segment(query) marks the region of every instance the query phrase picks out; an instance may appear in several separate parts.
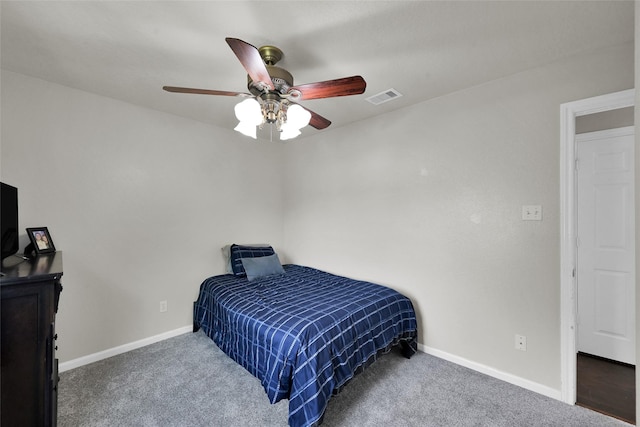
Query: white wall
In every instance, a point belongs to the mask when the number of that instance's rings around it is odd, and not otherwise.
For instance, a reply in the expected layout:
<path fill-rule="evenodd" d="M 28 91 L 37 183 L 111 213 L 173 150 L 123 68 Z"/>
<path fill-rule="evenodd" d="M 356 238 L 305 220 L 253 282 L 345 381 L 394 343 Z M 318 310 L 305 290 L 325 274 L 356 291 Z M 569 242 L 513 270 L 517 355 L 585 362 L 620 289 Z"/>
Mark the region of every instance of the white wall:
<path fill-rule="evenodd" d="M 231 130 L 221 129 L 9 72 L 2 71 L 1 180 L 19 188 L 20 227 L 48 226 L 56 247 L 64 253 L 63 291 L 56 324 L 59 337 L 59 358 L 63 362 L 192 324 L 192 305 L 203 278 L 224 272 L 220 246 L 235 241 L 266 241 L 280 246 L 282 232 L 281 145 L 268 143 L 257 144 Z M 168 313 L 159 313 L 160 300 L 168 300 Z M 21 251 L 28 242 L 23 230 Z"/>
<path fill-rule="evenodd" d="M 337 273 L 371 280 L 395 287 L 412 298 L 420 317 L 420 342 L 428 347 L 523 379 L 560 392 L 559 152 L 559 107 L 561 103 L 630 88 L 634 85 L 633 43 L 604 51 L 593 52 L 492 82 L 311 138 L 287 147 L 285 186 L 285 248 L 293 262 L 316 266 Z M 521 206 L 531 204 L 543 205 L 543 222 L 521 221 Z M 527 352 L 514 350 L 514 334 L 527 336 Z"/>
<path fill-rule="evenodd" d="M 634 120 L 635 108 L 633 107 L 628 107 L 579 116 L 575 118 L 575 133 L 579 134 L 592 132 L 609 129 L 613 129 L 621 127 L 632 126 L 634 125 Z"/>

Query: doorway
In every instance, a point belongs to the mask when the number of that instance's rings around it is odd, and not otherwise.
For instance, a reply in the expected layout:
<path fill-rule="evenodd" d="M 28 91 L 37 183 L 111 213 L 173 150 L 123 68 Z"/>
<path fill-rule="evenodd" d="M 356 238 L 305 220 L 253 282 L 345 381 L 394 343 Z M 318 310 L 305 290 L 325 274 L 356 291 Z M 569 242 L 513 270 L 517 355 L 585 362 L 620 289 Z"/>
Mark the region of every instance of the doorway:
<path fill-rule="evenodd" d="M 635 219 L 634 196 L 634 126 L 576 134 L 576 189 L 577 249 L 576 279 L 577 287 L 577 352 L 593 355 L 631 365 L 636 365 L 635 332 Z"/>
<path fill-rule="evenodd" d="M 576 404 L 577 376 L 577 360 L 576 356 L 578 352 L 577 333 L 577 248 L 576 244 L 577 234 L 576 156 L 576 147 L 575 143 L 576 135 L 575 123 L 577 117 L 634 106 L 635 89 L 624 91 L 568 103 L 561 105 L 561 163 L 560 186 L 561 204 L 560 208 L 561 226 L 561 370 L 562 384 L 561 388 L 562 400 L 571 405 Z"/>
<path fill-rule="evenodd" d="M 635 329 L 635 233 L 634 184 L 634 127 L 630 126 L 585 133 L 580 133 L 581 124 L 587 119 L 593 123 L 599 115 L 591 115 L 576 120 L 577 268 L 577 389 L 576 404 L 635 424 L 635 366 L 636 362 Z M 633 125 L 633 108 L 608 112 L 607 116 L 628 116 L 626 124 Z M 615 121 L 602 127 L 616 126 Z"/>

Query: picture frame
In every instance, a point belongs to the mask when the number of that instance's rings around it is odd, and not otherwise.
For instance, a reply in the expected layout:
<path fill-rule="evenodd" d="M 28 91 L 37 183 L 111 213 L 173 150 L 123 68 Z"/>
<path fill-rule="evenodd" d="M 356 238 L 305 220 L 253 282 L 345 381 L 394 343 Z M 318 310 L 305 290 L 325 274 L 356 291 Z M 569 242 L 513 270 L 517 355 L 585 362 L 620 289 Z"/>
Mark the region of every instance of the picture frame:
<path fill-rule="evenodd" d="M 47 227 L 33 227 L 31 228 L 26 228 L 27 234 L 31 242 L 33 249 L 37 255 L 56 252 L 55 246 Z"/>

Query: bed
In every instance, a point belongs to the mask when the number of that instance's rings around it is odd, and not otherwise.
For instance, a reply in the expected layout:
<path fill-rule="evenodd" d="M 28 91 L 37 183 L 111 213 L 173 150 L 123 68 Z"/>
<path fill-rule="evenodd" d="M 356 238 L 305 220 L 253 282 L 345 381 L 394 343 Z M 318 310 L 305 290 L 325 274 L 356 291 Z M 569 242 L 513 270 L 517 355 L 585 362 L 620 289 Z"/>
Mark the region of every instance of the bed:
<path fill-rule="evenodd" d="M 335 275 L 309 267 L 291 264 L 282 266 L 272 248 L 232 245 L 230 260 L 232 273 L 208 278 L 201 284 L 198 299 L 194 303 L 194 332 L 201 329 L 229 356 L 260 380 L 271 403 L 289 398 L 289 423 L 291 427 L 320 425 L 330 396 L 341 391 L 347 382 L 395 345 L 400 345 L 405 356 L 410 357 L 417 349 L 417 323 L 412 303 L 407 297 L 388 287 Z"/>

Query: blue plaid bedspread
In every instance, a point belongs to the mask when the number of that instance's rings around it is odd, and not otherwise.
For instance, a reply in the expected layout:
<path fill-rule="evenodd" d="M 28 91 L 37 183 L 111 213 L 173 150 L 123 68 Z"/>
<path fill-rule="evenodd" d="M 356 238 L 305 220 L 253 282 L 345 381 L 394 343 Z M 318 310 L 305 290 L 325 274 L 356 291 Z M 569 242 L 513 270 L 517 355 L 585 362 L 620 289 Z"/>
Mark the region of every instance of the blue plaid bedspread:
<path fill-rule="evenodd" d="M 357 281 L 300 265 L 284 265 L 285 273 L 249 282 L 246 277 L 223 275 L 208 278 L 201 285 L 198 299 L 194 305 L 194 329 L 201 328 L 228 355 L 260 380 L 271 402 L 275 403 L 284 398 L 289 398 L 289 425 L 293 427 L 317 425 L 321 423 L 329 398 L 336 393 L 357 373 L 376 360 L 378 355 L 404 340 L 411 352 L 416 350 L 417 324 L 414 309 L 409 299 L 391 288 L 363 281 Z"/>

